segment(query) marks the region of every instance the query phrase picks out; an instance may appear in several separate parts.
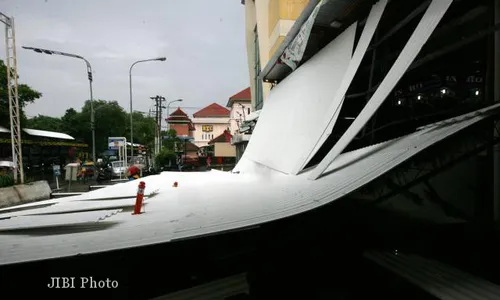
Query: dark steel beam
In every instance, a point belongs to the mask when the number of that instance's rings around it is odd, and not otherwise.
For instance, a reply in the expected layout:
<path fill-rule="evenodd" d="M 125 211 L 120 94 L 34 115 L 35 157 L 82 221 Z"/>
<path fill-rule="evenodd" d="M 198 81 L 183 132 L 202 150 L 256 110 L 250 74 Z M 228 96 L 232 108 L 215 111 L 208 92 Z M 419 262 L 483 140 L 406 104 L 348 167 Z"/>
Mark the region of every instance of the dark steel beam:
<path fill-rule="evenodd" d="M 408 72 L 430 62 L 453 51 L 462 47 L 478 40 L 485 37 L 490 34 L 494 33 L 500 29 L 500 21 L 492 27 L 482 30 L 455 43 L 431 53 L 424 57 L 416 61 L 414 61 L 407 71 Z"/>
<path fill-rule="evenodd" d="M 429 5 L 431 1 L 427 0 L 420 5 L 406 17 L 389 30 L 386 34 L 379 39 L 368 48 L 368 51 L 374 49 L 396 33 L 402 28 L 410 22 L 417 16 L 425 11 Z"/>
<path fill-rule="evenodd" d="M 454 166 L 458 163 L 465 160 L 470 158 L 478 154 L 495 145 L 500 143 L 500 137 L 487 142 L 482 145 L 477 147 L 473 150 L 467 152 L 443 164 L 438 167 L 437 166 L 431 171 L 396 189 L 395 189 L 388 193 L 371 202 L 367 203 L 367 205 L 374 206 L 379 204 L 386 200 L 399 194 L 406 190 L 415 186 L 426 180 L 428 180 L 442 172 Z"/>
<path fill-rule="evenodd" d="M 449 203 L 440 197 L 438 193 L 434 188 L 429 182 L 429 179 L 428 179 L 423 181 L 423 182 L 427 189 L 426 191 L 427 197 L 429 201 L 434 203 L 441 207 L 441 208 L 445 214 L 453 217 L 457 217 L 467 221 L 472 221 L 472 218 L 466 213 L 454 206 Z"/>

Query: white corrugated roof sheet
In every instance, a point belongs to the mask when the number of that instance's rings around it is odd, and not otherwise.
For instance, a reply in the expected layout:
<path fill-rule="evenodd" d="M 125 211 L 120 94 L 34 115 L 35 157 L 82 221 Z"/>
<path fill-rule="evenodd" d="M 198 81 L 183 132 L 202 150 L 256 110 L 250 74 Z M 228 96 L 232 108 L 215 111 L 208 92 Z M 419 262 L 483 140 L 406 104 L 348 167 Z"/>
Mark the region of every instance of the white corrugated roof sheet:
<path fill-rule="evenodd" d="M 146 184 L 146 195 L 157 190 L 157 195 L 148 198 L 147 213 L 135 216 L 126 211 L 105 219 L 116 224 L 102 230 L 79 232 L 67 231 L 63 238 L 59 235 L 0 234 L 0 265 L 21 262 L 105 251 L 172 241 L 252 226 L 305 212 L 341 198 L 390 170 L 419 152 L 441 140 L 485 118 L 485 113 L 500 107 L 496 105 L 469 114 L 438 123 L 404 137 L 340 155 L 328 168 L 325 176 L 313 181 L 307 179 L 309 171 L 296 176 L 284 174 L 244 158 L 238 164 L 234 170 L 241 173 L 215 171 L 205 172 L 167 172 L 143 178 Z M 67 218 L 65 212 L 76 211 L 79 207 L 86 210 L 111 208 L 104 204 L 119 201 L 121 205 L 128 201 L 134 204 L 138 181 L 129 181 L 78 196 L 40 202 L 31 205 L 35 207 L 45 203 L 54 204 L 48 208 L 14 211 L 10 208 L 0 211 L 0 220 L 4 215 L 1 211 L 9 212 L 8 216 L 25 216 L 41 210 L 44 214 L 58 212 L 62 213 L 48 215 L 44 222 L 58 224 L 62 222 L 59 218 Z M 176 188 L 171 186 L 175 180 L 180 185 Z M 113 201 L 108 197 L 124 197 Z M 110 200 L 87 201 L 102 198 Z"/>
<path fill-rule="evenodd" d="M 58 132 L 49 131 L 33 129 L 26 129 L 26 128 L 22 130 L 30 135 L 44 137 L 60 139 L 73 140 L 75 139 L 71 136 L 67 134 Z"/>
<path fill-rule="evenodd" d="M 325 123 L 328 109 L 332 103 L 332 99 L 341 83 L 350 63 L 354 45 L 357 23 L 355 23 L 306 62 L 271 90 L 262 110 L 259 116 L 258 122 L 252 133 L 252 138 L 244 152 L 249 158 L 276 170 L 289 174 L 297 174 L 312 148 L 319 137 L 320 130 Z M 318 132 L 317 137 L 310 128 L 316 128 Z M 244 132 L 250 128 L 241 127 L 240 132 Z"/>

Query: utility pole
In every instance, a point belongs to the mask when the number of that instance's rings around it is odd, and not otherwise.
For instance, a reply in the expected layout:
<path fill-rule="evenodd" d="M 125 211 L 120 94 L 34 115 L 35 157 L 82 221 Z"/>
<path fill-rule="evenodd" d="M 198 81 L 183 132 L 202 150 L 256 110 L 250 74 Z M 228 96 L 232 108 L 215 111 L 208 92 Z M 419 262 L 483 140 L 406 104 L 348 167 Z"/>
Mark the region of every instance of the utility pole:
<path fill-rule="evenodd" d="M 155 135 L 154 150 L 154 154 L 157 155 L 161 150 L 162 139 L 161 134 L 162 111 L 165 107 L 161 104 L 166 101 L 164 97 L 160 96 L 156 95 L 158 96 L 150 97 L 150 98 L 155 101 L 155 108 L 154 112 L 155 114 L 156 128 Z"/>

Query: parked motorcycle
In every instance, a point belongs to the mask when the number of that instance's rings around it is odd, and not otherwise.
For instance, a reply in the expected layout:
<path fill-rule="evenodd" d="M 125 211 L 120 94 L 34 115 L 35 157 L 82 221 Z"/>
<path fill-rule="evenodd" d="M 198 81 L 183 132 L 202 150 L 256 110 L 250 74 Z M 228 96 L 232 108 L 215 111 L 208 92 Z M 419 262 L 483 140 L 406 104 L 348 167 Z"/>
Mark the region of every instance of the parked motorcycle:
<path fill-rule="evenodd" d="M 100 167 L 98 170 L 98 172 L 96 180 L 99 183 L 101 183 L 105 181 L 110 181 L 112 178 L 111 170 L 109 166 L 105 166 L 107 167 Z"/>

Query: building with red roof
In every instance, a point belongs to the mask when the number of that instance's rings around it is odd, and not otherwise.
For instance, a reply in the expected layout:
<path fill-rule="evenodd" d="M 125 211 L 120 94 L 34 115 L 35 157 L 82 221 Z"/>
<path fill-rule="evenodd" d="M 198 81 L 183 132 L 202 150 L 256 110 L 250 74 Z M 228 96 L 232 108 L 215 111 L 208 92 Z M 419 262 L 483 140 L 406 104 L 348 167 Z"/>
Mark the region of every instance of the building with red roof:
<path fill-rule="evenodd" d="M 196 129 L 192 121 L 185 112 L 178 108 L 166 118 L 166 121 L 169 125 L 169 129 L 175 130 L 178 136 L 193 137 L 193 133 Z"/>
<path fill-rule="evenodd" d="M 192 122 L 193 122 L 195 130 L 193 135 L 195 144 L 200 147 L 208 146 L 208 142 L 221 134 L 230 127 L 230 117 L 231 111 L 225 107 L 217 103 L 213 103 L 194 113 Z"/>
<path fill-rule="evenodd" d="M 233 135 L 237 133 L 242 122 L 244 122 L 246 118 L 251 112 L 251 91 L 250 87 L 249 87 L 235 94 L 229 98 L 226 107 L 230 108 L 230 131 Z"/>

